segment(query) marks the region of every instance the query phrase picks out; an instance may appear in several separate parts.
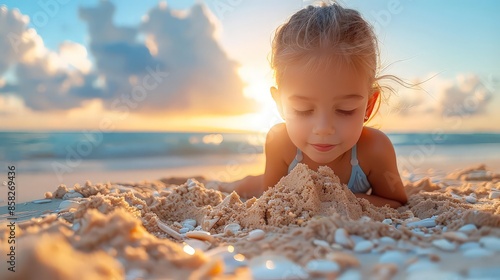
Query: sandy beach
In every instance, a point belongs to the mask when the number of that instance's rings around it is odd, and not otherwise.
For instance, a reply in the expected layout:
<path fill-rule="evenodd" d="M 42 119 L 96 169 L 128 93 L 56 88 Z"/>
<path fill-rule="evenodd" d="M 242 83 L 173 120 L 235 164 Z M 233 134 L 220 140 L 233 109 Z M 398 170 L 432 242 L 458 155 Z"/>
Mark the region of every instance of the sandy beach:
<path fill-rule="evenodd" d="M 405 187 L 410 199 L 408 204 L 397 209 L 375 207 L 363 199 L 357 199 L 328 167 L 313 171 L 301 165 L 259 198 L 244 200 L 235 193 L 223 193 L 205 187 L 206 178 L 170 177 L 159 180 L 134 182 L 76 184 L 72 187 L 61 185 L 36 200 L 17 204 L 15 220 L 10 220 L 6 206 L 2 206 L 1 249 L 4 258 L 0 270 L 0 279 L 498 279 L 500 258 L 500 173 L 483 165 L 441 175 L 431 174 L 415 181 L 405 180 Z M 7 244 L 13 238 L 16 242 L 13 249 Z"/>

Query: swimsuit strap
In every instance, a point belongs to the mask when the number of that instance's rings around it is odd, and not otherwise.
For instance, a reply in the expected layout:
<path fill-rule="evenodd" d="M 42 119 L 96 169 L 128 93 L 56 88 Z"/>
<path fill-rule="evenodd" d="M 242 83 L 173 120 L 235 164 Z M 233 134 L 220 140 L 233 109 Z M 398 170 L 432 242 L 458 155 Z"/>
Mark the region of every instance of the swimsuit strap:
<path fill-rule="evenodd" d="M 301 150 L 297 148 L 296 156 L 295 157 L 291 164 L 289 165 L 288 172 L 289 174 L 298 163 L 303 159 L 303 155 Z"/>
<path fill-rule="evenodd" d="M 357 158 L 357 144 L 353 146 L 351 154 L 351 158 L 350 162 L 352 166 L 355 166 L 359 164 L 359 162 Z"/>

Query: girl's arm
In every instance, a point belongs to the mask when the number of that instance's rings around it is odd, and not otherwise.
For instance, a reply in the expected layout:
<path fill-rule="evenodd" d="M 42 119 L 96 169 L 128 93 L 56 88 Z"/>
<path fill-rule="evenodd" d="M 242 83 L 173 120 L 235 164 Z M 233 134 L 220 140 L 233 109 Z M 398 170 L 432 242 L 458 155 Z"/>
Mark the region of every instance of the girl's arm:
<path fill-rule="evenodd" d="M 366 199 L 371 203 L 376 206 L 381 207 L 388 205 L 393 208 L 397 208 L 402 206 L 403 204 L 398 201 L 390 199 L 389 199 L 375 195 L 368 195 L 364 193 L 355 193 L 356 198 L 362 198 Z"/>
<path fill-rule="evenodd" d="M 287 137 L 285 124 L 278 124 L 271 128 L 266 137 L 265 149 L 264 147 L 266 159 L 265 174 L 254 176 L 248 176 L 238 181 L 227 183 L 223 183 L 219 186 L 219 190 L 229 192 L 236 191 L 240 196 L 245 198 L 258 197 L 271 186 L 274 186 L 281 178 L 287 174 L 288 166 L 283 159 L 284 152 L 287 143 L 286 141 Z"/>
<path fill-rule="evenodd" d="M 287 175 L 288 171 L 288 165 L 283 158 L 287 155 L 287 149 L 289 151 L 290 145 L 294 147 L 290 140 L 284 123 L 280 123 L 271 128 L 266 137 L 265 150 L 264 148 L 266 159 L 265 172 L 263 178 L 262 192 L 266 191 L 270 187 L 276 185 L 282 177 Z"/>
<path fill-rule="evenodd" d="M 396 208 L 406 204 L 408 199 L 398 171 L 394 148 L 389 138 L 381 131 L 374 129 L 367 129 L 365 136 L 363 150 L 369 155 L 365 159 L 370 167 L 368 179 L 372 187 L 372 195 L 360 194 L 356 196 L 365 198 L 375 205 L 380 206 L 387 204 L 392 207 Z"/>

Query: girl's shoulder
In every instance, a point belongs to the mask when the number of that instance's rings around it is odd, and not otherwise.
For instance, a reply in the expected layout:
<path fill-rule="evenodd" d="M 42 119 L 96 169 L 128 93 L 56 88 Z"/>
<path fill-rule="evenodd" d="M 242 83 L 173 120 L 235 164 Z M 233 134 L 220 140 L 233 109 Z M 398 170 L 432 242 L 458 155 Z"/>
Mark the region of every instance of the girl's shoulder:
<path fill-rule="evenodd" d="M 286 127 L 286 123 L 280 123 L 275 125 L 271 128 L 267 134 L 266 139 L 265 149 L 267 150 L 266 153 L 270 152 L 276 155 L 282 156 L 286 162 L 291 162 L 295 156 L 296 148 L 289 136 Z"/>
<path fill-rule="evenodd" d="M 357 144 L 358 155 L 360 162 L 370 165 L 375 165 L 382 160 L 386 159 L 390 157 L 395 157 L 394 150 L 392 143 L 387 135 L 383 132 L 377 129 L 368 127 L 364 127 L 361 134 L 360 138 Z"/>

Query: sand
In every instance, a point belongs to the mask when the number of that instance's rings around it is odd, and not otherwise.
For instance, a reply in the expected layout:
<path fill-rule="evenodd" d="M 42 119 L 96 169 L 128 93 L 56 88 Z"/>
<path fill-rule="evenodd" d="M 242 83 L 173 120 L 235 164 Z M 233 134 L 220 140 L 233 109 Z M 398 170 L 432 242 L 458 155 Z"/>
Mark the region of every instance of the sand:
<path fill-rule="evenodd" d="M 235 193 L 225 193 L 205 188 L 205 178 L 175 178 L 137 183 L 77 184 L 70 188 L 64 185 L 44 195 L 49 199 L 47 204 L 33 204 L 39 209 L 44 205 L 51 205 L 44 214 L 16 224 L 15 272 L 8 271 L 9 263 L 2 260 L 0 267 L 0 279 L 252 279 L 309 279 L 314 276 L 323 279 L 341 278 L 348 279 L 445 279 L 495 279 L 500 273 L 500 175 L 482 166 L 465 169 L 449 174 L 437 182 L 424 178 L 416 182 L 405 181 L 405 188 L 409 198 L 408 204 L 397 209 L 373 206 L 366 199 L 357 199 L 328 167 L 321 167 L 316 171 L 308 169 L 306 165 L 299 164 L 292 172 L 258 198 L 243 200 Z M 3 223 L 0 229 L 1 255 L 6 256 L 12 250 L 7 246 L 10 230 Z M 24 219 L 31 217 L 28 210 Z"/>

